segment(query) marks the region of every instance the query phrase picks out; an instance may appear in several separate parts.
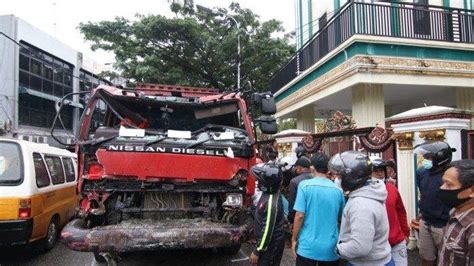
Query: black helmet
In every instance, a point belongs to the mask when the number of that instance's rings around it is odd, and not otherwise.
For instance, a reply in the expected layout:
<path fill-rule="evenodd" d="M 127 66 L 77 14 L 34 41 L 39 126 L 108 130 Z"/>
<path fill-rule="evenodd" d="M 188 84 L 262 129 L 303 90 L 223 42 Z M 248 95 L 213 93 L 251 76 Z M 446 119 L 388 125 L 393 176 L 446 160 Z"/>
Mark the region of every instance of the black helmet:
<path fill-rule="evenodd" d="M 452 160 L 452 152 L 457 150 L 452 148 L 446 142 L 438 141 L 435 142 L 425 142 L 416 146 L 414 152 L 416 155 L 421 155 L 425 158 L 432 160 L 433 166 L 430 171 L 436 170 L 449 164 Z"/>
<path fill-rule="evenodd" d="M 375 156 L 371 156 L 370 158 L 369 156 L 371 163 L 372 161 L 372 167 L 374 170 L 377 169 L 385 169 L 388 167 L 395 167 L 395 165 L 393 161 L 389 160 L 385 161 L 379 157 Z"/>
<path fill-rule="evenodd" d="M 282 172 L 279 167 L 275 164 L 265 164 L 263 165 L 257 165 L 252 167 L 251 169 L 256 178 L 258 182 L 258 188 L 263 192 L 272 194 L 276 192 L 280 187 L 282 179 Z"/>
<path fill-rule="evenodd" d="M 301 145 L 295 148 L 295 153 L 298 159 L 299 158 L 303 156 L 305 156 L 306 152 L 306 149 Z"/>
<path fill-rule="evenodd" d="M 358 188 L 364 184 L 369 179 L 372 172 L 372 166 L 368 156 L 360 152 L 354 151 L 348 151 L 341 153 L 339 153 L 333 156 L 329 162 L 328 166 L 330 171 L 341 176 L 341 186 L 344 191 L 352 191 Z"/>

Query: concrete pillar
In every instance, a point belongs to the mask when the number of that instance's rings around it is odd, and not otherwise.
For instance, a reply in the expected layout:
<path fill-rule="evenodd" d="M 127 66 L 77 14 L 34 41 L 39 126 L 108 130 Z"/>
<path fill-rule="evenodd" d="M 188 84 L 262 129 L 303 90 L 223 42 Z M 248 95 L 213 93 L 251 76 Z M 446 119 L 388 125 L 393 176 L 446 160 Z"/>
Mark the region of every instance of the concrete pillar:
<path fill-rule="evenodd" d="M 81 53 L 78 53 L 77 56 L 76 66 L 73 71 L 73 76 L 74 74 L 72 86 L 75 93 L 80 92 L 80 80 L 76 77 L 80 77 L 80 70 L 82 67 L 82 63 L 83 57 Z M 82 109 L 76 108 L 74 108 L 73 115 L 73 133 L 74 137 L 79 135 L 80 121 L 80 116 Z M 78 102 L 79 102 L 79 98 L 84 95 L 74 95 L 73 97 L 73 101 Z M 86 107 L 87 106 L 84 106 L 84 111 Z"/>
<path fill-rule="evenodd" d="M 373 127 L 377 124 L 381 127 L 385 127 L 385 108 L 383 90 L 383 86 L 376 84 L 358 84 L 352 88 L 352 116 L 355 121 L 358 128 L 369 127 Z"/>
<path fill-rule="evenodd" d="M 306 106 L 298 111 L 297 114 L 297 129 L 313 133 L 315 132 L 315 122 L 314 117 L 315 119 L 315 113 L 314 109 L 312 105 L 308 106 Z"/>
<path fill-rule="evenodd" d="M 415 184 L 415 180 L 410 177 L 415 176 L 414 161 L 414 157 L 413 150 L 397 150 L 397 165 L 398 187 L 399 191 L 404 203 L 407 213 L 407 218 L 409 222 L 416 217 L 415 202 L 416 202 L 415 195 L 416 186 Z"/>
<path fill-rule="evenodd" d="M 456 88 L 456 108 L 464 110 L 474 111 L 474 88 Z M 470 129 L 474 129 L 474 117 L 472 120 L 471 118 Z"/>
<path fill-rule="evenodd" d="M 415 193 L 416 187 L 415 180 L 411 177 L 415 176 L 414 161 L 414 157 L 413 150 L 403 150 L 397 149 L 397 174 L 398 180 L 397 180 L 399 192 L 404 204 L 407 214 L 407 221 L 410 226 L 410 224 L 412 219 L 416 219 L 416 202 Z M 410 236 L 410 241 L 409 243 L 410 249 L 413 249 L 416 244 L 414 243 L 416 238 L 414 236 Z"/>
<path fill-rule="evenodd" d="M 404 204 L 406 211 L 408 224 L 410 224 L 412 219 L 416 218 L 416 195 L 415 170 L 413 147 L 414 136 L 414 132 L 402 132 L 400 133 L 396 133 L 392 136 L 395 138 L 397 145 L 397 181 L 398 189 Z M 414 235 L 410 235 L 409 249 L 414 249 L 416 243 Z"/>

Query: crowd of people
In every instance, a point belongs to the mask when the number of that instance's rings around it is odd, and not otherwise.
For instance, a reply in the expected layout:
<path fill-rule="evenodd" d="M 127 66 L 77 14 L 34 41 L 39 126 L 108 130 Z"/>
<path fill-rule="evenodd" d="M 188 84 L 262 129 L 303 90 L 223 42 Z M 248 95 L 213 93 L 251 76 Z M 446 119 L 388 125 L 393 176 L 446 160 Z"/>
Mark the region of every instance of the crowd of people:
<path fill-rule="evenodd" d="M 260 196 L 256 201 L 255 224 L 256 246 L 250 257 L 250 262 L 255 265 L 280 265 L 285 244 L 284 229 L 285 222 L 291 224 L 291 247 L 296 260 L 296 265 L 339 265 L 343 260 L 349 265 L 408 265 L 407 245 L 410 234 L 406 213 L 402 198 L 396 186 L 388 179 L 387 168 L 393 163 L 355 151 L 346 151 L 335 155 L 330 159 L 322 153 L 317 153 L 309 158 L 307 154 L 299 153 L 293 168 L 278 162 L 275 154 L 270 162 L 258 164 L 251 169 L 257 179 L 257 185 Z M 474 160 L 466 160 L 452 161 L 452 149 L 446 142 L 426 142 L 416 147 L 415 152 L 422 159 L 421 166 L 416 173 L 416 183 L 420 193 L 418 246 L 422 265 L 463 266 L 474 265 Z M 287 193 L 282 193 L 281 183 L 288 185 Z M 290 171 L 294 175 L 288 180 Z"/>

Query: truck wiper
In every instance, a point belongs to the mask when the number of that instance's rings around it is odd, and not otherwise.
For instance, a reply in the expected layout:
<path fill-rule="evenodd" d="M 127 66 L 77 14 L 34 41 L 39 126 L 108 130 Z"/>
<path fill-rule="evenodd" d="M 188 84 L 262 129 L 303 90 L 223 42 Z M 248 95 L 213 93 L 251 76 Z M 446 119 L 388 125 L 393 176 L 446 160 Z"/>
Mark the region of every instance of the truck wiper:
<path fill-rule="evenodd" d="M 192 132 L 192 136 L 196 136 L 195 135 L 208 130 L 215 129 L 229 129 L 241 132 L 246 134 L 247 132 L 243 129 L 235 127 L 222 125 L 208 124 L 203 127 L 197 130 Z"/>
<path fill-rule="evenodd" d="M 120 135 L 115 135 L 107 138 L 101 137 L 99 138 L 86 141 L 76 143 L 79 145 L 96 145 L 101 144 L 105 142 L 107 142 L 114 139 L 118 137 Z"/>
<path fill-rule="evenodd" d="M 225 129 L 225 127 L 223 126 L 211 124 L 208 124 L 203 127 L 197 130 L 192 132 L 191 135 L 194 136 L 197 134 L 201 133 L 210 129 Z"/>
<path fill-rule="evenodd" d="M 204 143 L 213 139 L 212 138 L 208 133 L 208 138 L 194 143 L 192 143 L 186 146 L 186 149 L 194 147 Z"/>
<path fill-rule="evenodd" d="M 146 145 L 143 146 L 147 146 L 158 143 L 168 138 L 167 136 L 164 136 L 160 138 L 155 139 L 157 140 L 150 141 L 144 144 Z"/>
<path fill-rule="evenodd" d="M 239 140 L 238 138 L 230 139 L 215 139 L 209 135 L 210 136 L 206 139 L 193 143 L 192 143 L 187 146 L 186 145 L 186 149 L 194 147 L 202 144 L 212 140 L 215 141 L 232 141 Z"/>

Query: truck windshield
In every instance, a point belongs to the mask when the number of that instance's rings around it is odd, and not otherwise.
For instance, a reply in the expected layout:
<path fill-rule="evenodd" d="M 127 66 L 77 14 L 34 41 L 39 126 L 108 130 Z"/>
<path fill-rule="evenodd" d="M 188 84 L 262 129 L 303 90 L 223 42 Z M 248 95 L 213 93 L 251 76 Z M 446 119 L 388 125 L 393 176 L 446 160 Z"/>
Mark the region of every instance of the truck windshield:
<path fill-rule="evenodd" d="M 15 143 L 7 142 L 0 142 L 0 186 L 13 185 L 18 185 L 23 181 L 22 161 L 20 149 L 19 145 Z"/>
<path fill-rule="evenodd" d="M 127 97 L 115 97 L 107 102 L 114 110 L 128 122 L 126 123 L 120 119 L 108 108 L 106 112 L 96 106 L 93 117 L 94 122 L 91 123 L 90 134 L 94 132 L 98 127 L 115 128 L 119 128 L 122 124 L 124 127 L 128 123 L 143 129 L 165 132 L 171 130 L 196 131 L 210 124 L 236 128 L 245 130 L 245 126 L 240 114 L 238 104 L 234 102 L 206 104 L 190 103 L 177 103 L 162 101 L 158 101 L 151 99 L 138 99 Z M 106 113 L 103 115 L 95 115 L 96 112 Z M 101 121 L 97 121 L 98 117 Z"/>

